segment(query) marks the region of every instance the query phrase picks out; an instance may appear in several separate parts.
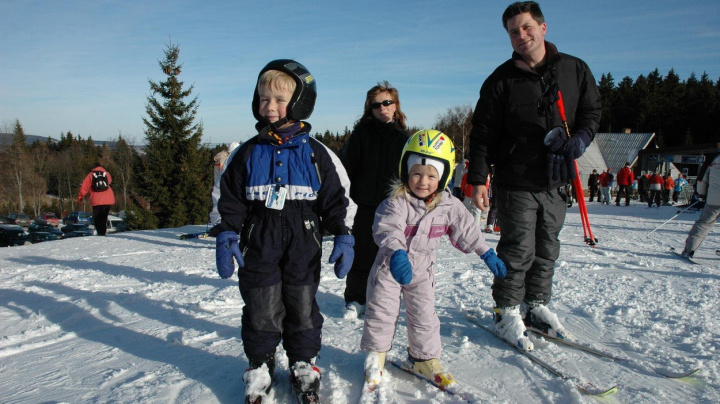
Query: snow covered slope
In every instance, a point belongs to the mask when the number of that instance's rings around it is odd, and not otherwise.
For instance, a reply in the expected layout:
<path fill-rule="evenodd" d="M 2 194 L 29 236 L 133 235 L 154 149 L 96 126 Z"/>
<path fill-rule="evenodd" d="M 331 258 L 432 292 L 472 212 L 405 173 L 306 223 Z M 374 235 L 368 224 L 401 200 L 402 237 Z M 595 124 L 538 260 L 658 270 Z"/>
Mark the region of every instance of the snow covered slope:
<path fill-rule="evenodd" d="M 180 233 L 204 230 L 204 226 L 188 226 L 177 229 L 120 233 L 101 237 L 76 238 L 27 246 L 0 249 L 0 403 L 72 402 L 173 403 L 238 403 L 243 397 L 242 374 L 246 366 L 239 329 L 242 303 L 237 287 L 237 276 L 222 281 L 214 270 L 214 239 L 178 240 Z M 552 307 L 575 336 L 614 353 L 643 361 L 629 364 L 609 361 L 543 341 L 536 341 L 537 352 L 558 366 L 597 385 L 619 387 L 619 392 L 603 401 L 630 403 L 720 403 L 720 257 L 714 254 L 720 243 L 718 225 L 696 254 L 698 266 L 669 253 L 669 246 L 681 249 L 688 231 L 699 213 L 685 213 L 647 238 L 649 232 L 677 213 L 677 208 L 618 207 L 589 204 L 590 220 L 599 243 L 595 249 L 584 245 L 577 207 L 571 208 L 561 236 L 563 245 L 556 269 Z M 444 242 L 436 264 L 437 312 L 441 319 L 445 365 L 472 397 L 487 402 L 530 403 L 569 403 L 594 401 L 576 390 L 571 383 L 550 374 L 464 318 L 467 310 L 481 310 L 481 321 L 491 324 L 491 274 L 477 256 L 464 255 Z M 320 395 L 325 403 L 356 403 L 360 399 L 364 354 L 359 350 L 362 322 L 342 319 L 344 280 L 336 280 L 330 264 L 324 264 L 318 300 L 324 315 L 323 348 L 317 363 L 324 373 Z M 460 402 L 456 399 L 392 367 L 385 376 L 388 387 L 381 394 L 384 402 Z M 274 402 L 291 402 L 287 362 L 279 352 Z M 698 376 L 677 381 L 655 375 L 651 367 L 682 369 L 703 368 Z M 404 316 L 400 318 L 391 356 L 402 358 L 407 341 Z M 324 262 L 332 246 L 332 238 L 324 239 Z M 496 245 L 499 235 L 489 235 L 490 245 Z"/>

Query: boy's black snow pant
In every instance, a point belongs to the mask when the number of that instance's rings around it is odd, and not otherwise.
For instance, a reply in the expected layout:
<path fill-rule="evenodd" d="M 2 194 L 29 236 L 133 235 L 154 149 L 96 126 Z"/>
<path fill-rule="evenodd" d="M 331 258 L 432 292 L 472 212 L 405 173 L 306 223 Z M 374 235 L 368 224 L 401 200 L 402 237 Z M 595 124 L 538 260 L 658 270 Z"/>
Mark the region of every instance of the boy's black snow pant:
<path fill-rule="evenodd" d="M 353 235 L 355 239 L 355 247 L 354 245 L 355 257 L 351 269 L 347 276 L 344 297 L 346 303 L 354 301 L 364 305 L 366 301 L 367 281 L 375 259 L 379 249 L 374 240 L 372 230 L 376 208 L 366 205 L 358 205 L 358 209 L 355 217 L 353 228 Z"/>
<path fill-rule="evenodd" d="M 567 207 L 565 199 L 571 196 L 563 196 L 560 190 L 534 192 L 507 190 L 498 187 L 494 200 L 498 210 L 498 223 L 501 229 L 501 235 L 497 247 L 498 256 L 504 261 L 507 267 L 507 276 L 503 278 L 494 277 L 492 292 L 496 307 L 508 307 L 518 305 L 523 301 L 549 303 L 551 296 L 555 262 L 559 256 L 560 244 L 558 237 L 564 223 Z"/>
<path fill-rule="evenodd" d="M 249 360 L 273 355 L 281 339 L 287 356 L 291 359 L 308 361 L 319 353 L 321 342 L 321 331 L 323 320 L 315 297 L 319 283 L 321 267 L 321 245 L 322 239 L 317 215 L 310 210 L 293 210 L 286 204 L 285 209 L 281 211 L 262 208 L 252 209 L 243 227 L 241 245 L 244 255 L 245 267 L 239 269 L 239 287 L 244 303 L 241 334 L 246 354 Z"/>

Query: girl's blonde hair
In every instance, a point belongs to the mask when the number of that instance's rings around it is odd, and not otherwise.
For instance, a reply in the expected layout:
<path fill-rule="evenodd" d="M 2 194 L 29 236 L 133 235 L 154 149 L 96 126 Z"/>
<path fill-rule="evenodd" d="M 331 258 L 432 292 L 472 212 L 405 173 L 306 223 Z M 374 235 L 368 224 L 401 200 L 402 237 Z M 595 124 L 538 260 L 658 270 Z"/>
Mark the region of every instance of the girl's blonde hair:
<path fill-rule="evenodd" d="M 259 77 L 257 85 L 258 88 L 267 86 L 276 91 L 288 91 L 294 94 L 296 83 L 292 77 L 286 73 L 278 70 L 268 70 Z"/>
<path fill-rule="evenodd" d="M 400 179 L 395 179 L 390 185 L 388 195 L 390 198 L 397 199 L 403 198 L 407 200 L 407 201 L 411 201 L 414 196 L 412 196 L 409 186 Z M 428 202 L 426 204 L 428 211 L 433 210 L 439 203 L 442 199 L 442 192 L 436 192 L 433 198 Z"/>

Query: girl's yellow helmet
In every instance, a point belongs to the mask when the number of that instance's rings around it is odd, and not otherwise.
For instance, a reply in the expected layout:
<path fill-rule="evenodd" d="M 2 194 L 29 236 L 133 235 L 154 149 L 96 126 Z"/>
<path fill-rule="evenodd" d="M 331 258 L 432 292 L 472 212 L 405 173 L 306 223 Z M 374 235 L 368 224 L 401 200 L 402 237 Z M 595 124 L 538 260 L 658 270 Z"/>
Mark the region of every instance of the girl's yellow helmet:
<path fill-rule="evenodd" d="M 447 135 L 437 130 L 430 129 L 418 131 L 409 138 L 404 147 L 402 153 L 399 166 L 399 172 L 401 180 L 405 183 L 407 183 L 409 176 L 408 158 L 412 155 L 418 155 L 421 157 L 429 157 L 442 163 L 444 167 L 443 171 L 440 175 L 438 191 L 442 191 L 449 185 L 455 166 L 455 148 L 451 139 Z"/>

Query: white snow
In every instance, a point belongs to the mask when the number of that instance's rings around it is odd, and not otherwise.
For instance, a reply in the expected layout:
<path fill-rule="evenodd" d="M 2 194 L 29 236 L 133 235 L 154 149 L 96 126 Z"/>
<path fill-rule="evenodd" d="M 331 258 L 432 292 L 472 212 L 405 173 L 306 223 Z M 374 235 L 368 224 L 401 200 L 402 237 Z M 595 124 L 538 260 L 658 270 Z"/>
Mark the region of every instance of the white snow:
<path fill-rule="evenodd" d="M 240 320 L 243 303 L 237 288 L 237 275 L 223 281 L 215 272 L 214 239 L 178 240 L 180 233 L 204 230 L 204 226 L 188 226 L 176 229 L 119 233 L 101 237 L 78 238 L 0 249 L 0 403 L 107 403 L 239 403 L 244 396 L 243 373 L 247 366 L 240 337 Z M 685 261 L 669 252 L 671 245 L 681 250 L 687 233 L 699 213 L 684 213 L 648 237 L 649 232 L 677 213 L 676 207 L 651 208 L 638 204 L 628 208 L 589 204 L 590 220 L 599 243 L 595 249 L 585 245 L 577 207 L 570 208 L 562 234 L 562 251 L 556 267 L 553 299 L 549 306 L 566 328 L 582 341 L 593 341 L 601 348 L 642 361 L 629 364 L 602 359 L 534 338 L 536 351 L 553 363 L 599 386 L 619 386 L 619 393 L 602 401 L 622 403 L 720 403 L 720 257 L 714 254 L 720 243 L 718 225 L 695 254 L 699 266 Z M 483 330 L 469 323 L 464 317 L 467 310 L 480 310 L 486 323 L 492 322 L 491 273 L 476 255 L 463 255 L 444 241 L 436 257 L 436 309 L 442 323 L 443 364 L 472 397 L 488 402 L 529 403 L 574 403 L 595 401 L 579 393 L 571 383 L 553 376 Z M 323 373 L 320 394 L 324 403 L 356 403 L 360 399 L 365 355 L 359 348 L 363 321 L 343 319 L 343 281 L 335 278 L 331 264 L 324 263 L 318 302 L 325 317 L 322 349 L 316 363 Z M 386 403 L 418 402 L 453 403 L 460 401 L 390 366 L 384 372 L 381 396 Z M 292 402 L 287 360 L 281 350 L 276 356 L 275 387 L 268 397 L 279 403 Z M 679 380 L 662 378 L 651 372 L 654 367 L 678 370 L 703 367 L 698 377 Z M 407 341 L 404 313 L 399 322 L 390 358 L 403 358 Z M 332 246 L 332 238 L 323 240 L 325 263 Z M 499 236 L 488 235 L 488 242 L 495 247 Z"/>

